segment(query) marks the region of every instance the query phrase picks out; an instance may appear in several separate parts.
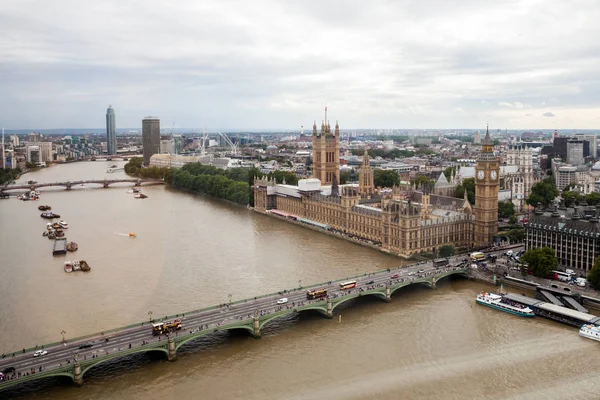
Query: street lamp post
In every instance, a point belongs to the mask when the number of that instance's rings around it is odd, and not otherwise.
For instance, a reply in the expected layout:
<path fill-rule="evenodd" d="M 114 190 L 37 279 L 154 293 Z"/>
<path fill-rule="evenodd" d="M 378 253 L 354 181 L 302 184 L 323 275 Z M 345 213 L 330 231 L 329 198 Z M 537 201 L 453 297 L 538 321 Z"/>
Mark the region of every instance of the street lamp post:
<path fill-rule="evenodd" d="M 149 322 L 152 322 L 152 313 L 153 315 L 152 311 L 149 311 L 148 314 L 149 318 Z"/>
<path fill-rule="evenodd" d="M 61 332 L 62 337 L 62 341 L 65 342 L 65 336 L 66 332 L 67 331 L 63 330 Z"/>
<path fill-rule="evenodd" d="M 229 302 L 230 305 L 232 302 L 232 294 L 228 294 Z"/>
<path fill-rule="evenodd" d="M 299 289 L 303 288 L 302 287 L 300 278 L 298 281 Z"/>

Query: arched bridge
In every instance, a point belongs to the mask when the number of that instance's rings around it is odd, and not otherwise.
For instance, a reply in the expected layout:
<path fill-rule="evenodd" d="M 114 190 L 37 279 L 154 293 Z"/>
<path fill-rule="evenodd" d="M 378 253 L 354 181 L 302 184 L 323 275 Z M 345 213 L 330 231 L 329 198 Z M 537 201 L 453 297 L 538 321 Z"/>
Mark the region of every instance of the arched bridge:
<path fill-rule="evenodd" d="M 163 180 L 158 179 L 138 178 L 132 179 L 112 179 L 90 180 L 67 181 L 63 182 L 41 183 L 18 185 L 9 185 L 0 187 L 0 193 L 16 190 L 36 190 L 45 187 L 63 187 L 67 190 L 70 190 L 74 187 L 79 186 L 98 185 L 98 187 L 108 188 L 111 185 L 117 183 L 131 183 L 135 186 L 148 185 L 164 184 Z"/>
<path fill-rule="evenodd" d="M 149 352 L 163 352 L 170 361 L 175 360 L 181 347 L 202 337 L 216 332 L 243 330 L 258 339 L 264 326 L 275 320 L 305 311 L 315 311 L 331 319 L 335 308 L 353 299 L 365 296 L 375 296 L 389 303 L 394 293 L 407 286 L 418 285 L 434 288 L 440 280 L 452 275 L 468 275 L 468 268 L 449 265 L 441 269 L 421 263 L 335 281 L 330 281 L 304 288 L 300 287 L 275 293 L 157 319 L 150 321 L 156 323 L 178 319 L 182 321 L 183 328 L 170 334 L 153 335 L 153 330 L 148 321 L 83 337 L 50 344 L 40 347 L 49 353 L 39 357 L 32 357 L 32 353 L 40 348 L 25 349 L 11 354 L 3 354 L 0 360 L 0 371 L 12 366 L 17 370 L 0 383 L 0 390 L 24 382 L 49 377 L 62 376 L 69 377 L 78 385 L 83 384 L 83 376 L 92 368 L 127 355 Z M 326 290 L 326 297 L 313 299 L 309 291 Z"/>

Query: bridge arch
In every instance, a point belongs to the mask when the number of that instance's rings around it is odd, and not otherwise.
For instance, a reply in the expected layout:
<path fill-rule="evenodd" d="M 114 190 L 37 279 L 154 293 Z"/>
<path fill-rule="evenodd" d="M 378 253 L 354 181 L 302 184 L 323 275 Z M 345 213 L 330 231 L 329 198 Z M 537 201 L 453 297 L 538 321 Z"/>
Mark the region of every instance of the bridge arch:
<path fill-rule="evenodd" d="M 436 276 L 434 280 L 434 284 L 436 284 L 441 280 L 450 276 L 457 275 L 461 275 L 467 277 L 468 275 L 468 270 L 457 270 L 453 271 L 450 271 L 440 275 Z"/>
<path fill-rule="evenodd" d="M 104 357 L 92 362 L 88 364 L 82 365 L 81 374 L 82 379 L 86 372 L 87 372 L 93 368 L 106 362 L 111 361 L 130 355 L 140 353 L 145 353 L 155 351 L 164 352 L 168 357 L 168 348 L 158 347 L 150 347 L 146 348 L 137 348 L 131 351 L 114 353 L 109 356 Z M 168 346 L 168 342 L 165 340 L 165 346 Z M 72 374 L 68 376 L 74 377 Z"/>
<path fill-rule="evenodd" d="M 312 310 L 316 311 L 320 313 L 325 316 L 327 316 L 327 306 L 324 302 L 324 307 L 317 305 L 312 305 L 297 307 L 277 313 L 269 315 L 265 318 L 260 321 L 259 328 L 262 330 L 265 325 L 274 320 L 285 316 Z"/>
<path fill-rule="evenodd" d="M 390 296 L 394 294 L 397 291 L 408 286 L 413 285 L 420 284 L 426 287 L 430 288 L 433 286 L 431 280 L 432 279 L 419 279 L 417 280 L 413 280 L 402 282 L 398 284 L 392 286 L 390 290 Z"/>
<path fill-rule="evenodd" d="M 360 292 L 357 294 L 344 296 L 338 301 L 332 304 L 332 311 L 337 307 L 342 304 L 348 301 L 362 297 L 369 296 L 375 296 L 381 298 L 382 300 L 386 300 L 386 297 L 385 292 L 383 292 L 379 290 L 373 290 L 369 291 Z"/>

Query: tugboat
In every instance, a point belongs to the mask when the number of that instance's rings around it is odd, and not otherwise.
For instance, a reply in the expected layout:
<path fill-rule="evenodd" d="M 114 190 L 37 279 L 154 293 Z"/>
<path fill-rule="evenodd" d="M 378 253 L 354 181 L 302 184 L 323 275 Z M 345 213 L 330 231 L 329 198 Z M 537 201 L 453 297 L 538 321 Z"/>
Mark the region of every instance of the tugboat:
<path fill-rule="evenodd" d="M 38 205 L 38 210 L 43 211 L 47 211 L 51 210 L 51 207 L 47 205 L 40 205 L 39 207 Z"/>
<path fill-rule="evenodd" d="M 600 341 L 600 327 L 595 325 L 589 324 L 585 324 L 580 328 L 579 335 L 586 338 L 598 341 Z"/>

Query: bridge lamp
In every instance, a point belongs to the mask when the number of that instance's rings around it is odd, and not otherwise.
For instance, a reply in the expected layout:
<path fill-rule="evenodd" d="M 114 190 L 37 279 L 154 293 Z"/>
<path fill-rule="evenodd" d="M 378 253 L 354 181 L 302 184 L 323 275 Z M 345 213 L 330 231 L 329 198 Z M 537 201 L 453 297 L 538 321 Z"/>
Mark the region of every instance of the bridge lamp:
<path fill-rule="evenodd" d="M 62 341 L 65 342 L 65 334 L 68 333 L 64 330 L 62 330 L 61 333 L 62 337 Z"/>
<path fill-rule="evenodd" d="M 301 288 L 302 287 L 300 278 L 298 281 L 299 288 Z"/>
<path fill-rule="evenodd" d="M 232 294 L 228 294 L 229 301 L 230 305 L 232 302 Z"/>
<path fill-rule="evenodd" d="M 150 323 L 151 321 L 152 323 L 152 313 L 153 315 L 152 311 L 149 311 L 148 314 Z"/>

